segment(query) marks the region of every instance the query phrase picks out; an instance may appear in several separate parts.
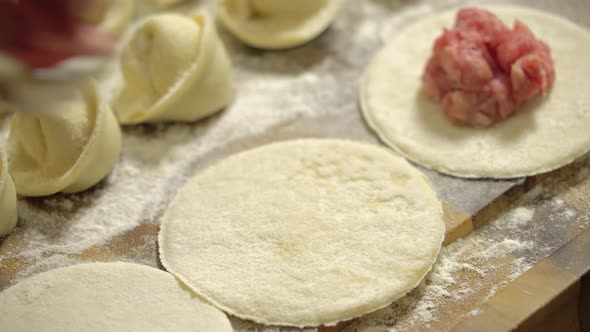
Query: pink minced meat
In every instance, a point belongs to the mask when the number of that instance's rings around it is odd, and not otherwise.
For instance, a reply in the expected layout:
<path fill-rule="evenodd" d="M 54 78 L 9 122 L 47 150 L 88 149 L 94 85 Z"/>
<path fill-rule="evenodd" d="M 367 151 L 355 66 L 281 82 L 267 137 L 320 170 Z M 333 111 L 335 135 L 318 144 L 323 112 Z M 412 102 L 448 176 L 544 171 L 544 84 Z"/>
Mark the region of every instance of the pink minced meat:
<path fill-rule="evenodd" d="M 426 93 L 440 100 L 450 119 L 456 123 L 476 127 L 487 127 L 499 122 L 518 111 L 523 103 L 540 94 L 545 95 L 555 79 L 555 75 L 549 47 L 546 43 L 537 39 L 527 26 L 520 21 L 516 21 L 511 30 L 491 12 L 484 10 L 469 8 L 459 11 L 454 28 L 450 30 L 445 29 L 442 34 L 434 43 L 433 54 L 426 66 L 423 78 L 423 86 Z"/>

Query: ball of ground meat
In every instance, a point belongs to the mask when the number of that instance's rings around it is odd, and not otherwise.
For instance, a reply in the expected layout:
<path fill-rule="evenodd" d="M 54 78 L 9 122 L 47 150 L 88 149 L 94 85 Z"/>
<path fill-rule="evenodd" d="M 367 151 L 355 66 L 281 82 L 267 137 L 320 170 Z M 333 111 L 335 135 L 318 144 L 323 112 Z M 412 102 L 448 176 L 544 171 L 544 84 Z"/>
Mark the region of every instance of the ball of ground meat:
<path fill-rule="evenodd" d="M 522 108 L 521 105 L 535 96 L 545 94 L 555 80 L 555 75 L 549 46 L 536 38 L 529 28 L 520 21 L 516 21 L 513 28 L 509 28 L 492 13 L 482 9 L 468 8 L 459 11 L 454 28 L 450 30 L 445 29 L 440 37 L 435 40 L 432 55 L 427 64 L 423 76 L 423 87 L 426 93 L 438 99 L 451 120 L 458 124 L 476 127 L 486 127 L 502 121 Z"/>

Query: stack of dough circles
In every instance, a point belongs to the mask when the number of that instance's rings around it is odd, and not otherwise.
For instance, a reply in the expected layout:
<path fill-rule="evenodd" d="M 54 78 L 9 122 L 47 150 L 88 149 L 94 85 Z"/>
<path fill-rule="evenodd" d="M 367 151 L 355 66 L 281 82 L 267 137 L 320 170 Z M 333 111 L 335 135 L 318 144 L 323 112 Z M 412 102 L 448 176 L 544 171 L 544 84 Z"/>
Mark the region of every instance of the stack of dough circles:
<path fill-rule="evenodd" d="M 15 114 L 12 120 L 9 137 L 9 169 L 15 183 L 17 193 L 24 196 L 45 196 L 60 192 L 71 193 L 83 191 L 93 186 L 103 179 L 113 168 L 119 157 L 122 142 L 120 127 L 110 107 L 98 98 L 94 84 L 88 84 L 81 95 L 75 98 L 60 100 L 57 105 L 53 105 L 56 109 L 34 113 L 20 112 Z"/>
<path fill-rule="evenodd" d="M 6 153 L 0 145 L 0 236 L 8 234 L 16 226 L 17 220 L 17 200 L 14 183 L 10 175 L 8 174 Z"/>
<path fill-rule="evenodd" d="M 367 69 L 361 86 L 360 97 L 364 118 L 384 142 L 412 161 L 440 172 L 462 177 L 508 178 L 532 175 L 556 169 L 569 163 L 586 153 L 590 148 L 590 97 L 587 79 L 590 75 L 590 32 L 558 16 L 527 8 L 511 6 L 488 6 L 487 8 L 510 26 L 518 19 L 530 27 L 536 36 L 550 44 L 556 72 L 556 80 L 552 89 L 547 96 L 527 105 L 527 109 L 490 128 L 476 129 L 454 125 L 447 117 L 440 104 L 421 91 L 421 76 L 432 51 L 432 44 L 445 28 L 453 27 L 457 9 L 434 14 L 417 22 L 396 34 L 376 56 Z"/>
<path fill-rule="evenodd" d="M 93 332 L 162 331 L 232 332 L 232 328 L 225 314 L 200 300 L 170 274 L 141 264 L 120 263 L 95 263 L 76 265 L 45 272 L 24 280 L 0 293 L 0 330 L 15 332 L 44 331 L 66 332 L 83 331 Z"/>
<path fill-rule="evenodd" d="M 217 10 L 217 14 L 222 24 L 233 34 L 245 43 L 251 46 L 264 49 L 283 49 L 298 46 L 311 40 L 326 30 L 339 13 L 346 0 L 300 0 L 296 1 L 284 0 L 221 0 Z"/>
<path fill-rule="evenodd" d="M 325 139 L 305 139 L 271 144 L 231 156 L 192 178 L 179 192 L 164 215 L 159 239 L 161 260 L 164 266 L 198 294 L 230 314 L 265 324 L 296 326 L 330 325 L 353 318 L 389 305 L 417 286 L 431 268 L 441 247 L 445 229 L 440 203 L 425 177 L 401 158 L 384 148 L 350 141 Z"/>
<path fill-rule="evenodd" d="M 97 26 L 101 29 L 115 36 L 120 35 L 124 30 L 133 17 L 134 11 L 134 0 L 103 0 L 99 1 L 90 1 L 90 6 L 84 9 L 81 15 L 83 20 Z"/>
<path fill-rule="evenodd" d="M 176 14 L 163 14 L 150 17 L 139 26 L 124 49 L 120 60 L 123 79 L 123 88 L 113 105 L 121 124 L 133 124 L 147 122 L 178 121 L 194 121 L 220 110 L 232 100 L 232 85 L 231 64 L 211 18 L 199 13 L 188 17 Z"/>

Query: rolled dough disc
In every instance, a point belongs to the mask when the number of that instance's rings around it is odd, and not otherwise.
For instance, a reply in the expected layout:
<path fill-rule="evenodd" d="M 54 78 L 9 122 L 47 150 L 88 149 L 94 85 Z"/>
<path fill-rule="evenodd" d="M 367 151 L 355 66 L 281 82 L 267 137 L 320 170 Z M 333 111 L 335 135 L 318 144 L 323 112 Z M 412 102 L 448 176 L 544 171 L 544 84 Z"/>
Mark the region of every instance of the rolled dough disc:
<path fill-rule="evenodd" d="M 227 318 L 222 312 L 203 302 L 170 274 L 160 270 L 141 265 L 125 263 L 93 263 L 72 266 L 45 272 L 24 280 L 0 293 L 0 331 L 22 332 L 37 331 L 51 331 L 60 332 L 75 331 L 120 332 L 135 331 L 193 331 L 208 332 L 212 331 L 231 332 L 232 328 Z"/>
<path fill-rule="evenodd" d="M 412 161 L 440 172 L 462 177 L 508 178 L 532 175 L 552 170 L 568 164 L 590 150 L 590 96 L 588 92 L 590 72 L 590 32 L 558 16 L 531 9 L 512 6 L 488 6 L 490 10 L 511 27 L 515 19 L 521 20 L 531 28 L 537 37 L 547 42 L 551 46 L 556 72 L 556 81 L 548 96 L 530 105 L 523 111 L 501 123 L 490 128 L 476 129 L 457 126 L 450 122 L 439 103 L 425 95 L 421 90 L 421 75 L 431 53 L 432 43 L 441 33 L 444 27 L 452 27 L 457 10 L 434 14 L 413 24 L 397 34 L 377 55 L 367 69 L 361 87 L 360 97 L 363 114 L 367 122 L 385 143 Z"/>
<path fill-rule="evenodd" d="M 159 236 L 160 256 L 164 266 L 197 293 L 228 313 L 265 324 L 300 326 L 330 325 L 342 320 L 350 319 L 386 306 L 416 287 L 430 269 L 440 249 L 444 234 L 441 205 L 425 177 L 403 159 L 380 147 L 340 140 L 308 139 L 271 144 L 231 156 L 194 177 L 181 189 L 165 214 Z"/>

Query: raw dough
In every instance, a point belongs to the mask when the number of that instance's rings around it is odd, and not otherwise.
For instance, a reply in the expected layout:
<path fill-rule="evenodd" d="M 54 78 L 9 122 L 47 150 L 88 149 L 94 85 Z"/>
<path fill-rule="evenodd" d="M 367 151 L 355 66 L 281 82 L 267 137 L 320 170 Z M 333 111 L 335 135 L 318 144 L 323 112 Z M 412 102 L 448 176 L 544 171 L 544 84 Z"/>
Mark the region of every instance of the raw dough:
<path fill-rule="evenodd" d="M 110 108 L 98 99 L 95 86 L 90 84 L 84 90 L 84 95 L 56 100 L 57 105 L 48 106 L 57 109 L 38 113 L 19 112 L 15 114 L 12 120 L 9 138 L 9 169 L 15 183 L 17 193 L 24 196 L 47 196 L 58 192 L 73 193 L 83 191 L 101 181 L 113 168 L 119 157 L 121 149 L 121 133 L 119 125 Z"/>
<path fill-rule="evenodd" d="M 17 199 L 14 184 L 12 179 L 8 173 L 7 166 L 7 161 L 6 154 L 3 147 L 0 145 L 0 237 L 9 233 L 16 226 L 17 220 L 17 204 L 16 206 Z"/>
<path fill-rule="evenodd" d="M 114 105 L 115 110 L 121 123 L 128 124 L 147 122 L 176 121 L 193 121 L 204 117 L 220 110 L 230 102 L 232 95 L 232 85 L 231 64 L 211 18 L 198 13 L 188 17 L 176 14 L 163 14 L 150 17 L 136 30 L 123 51 L 121 59 L 121 66 L 123 77 L 123 88 Z"/>
<path fill-rule="evenodd" d="M 506 121 L 488 129 L 474 129 L 453 125 L 448 119 L 438 102 L 427 97 L 421 89 L 420 77 L 431 53 L 432 42 L 441 32 L 443 28 L 453 26 L 456 10 L 435 14 L 408 27 L 393 38 L 368 66 L 361 88 L 361 106 L 366 120 L 384 142 L 414 162 L 441 172 L 463 177 L 507 178 L 531 175 L 548 171 L 565 165 L 590 150 L 590 95 L 587 90 L 590 73 L 590 32 L 560 17 L 535 10 L 511 6 L 486 6 L 510 26 L 515 19 L 520 19 L 530 27 L 536 35 L 550 45 L 555 63 L 556 81 L 548 96 Z"/>
<path fill-rule="evenodd" d="M 306 43 L 321 34 L 331 23 L 336 18 L 346 0 L 300 0 L 296 1 L 284 0 L 222 0 L 218 6 L 217 13 L 221 23 L 238 38 L 250 46 L 266 49 L 281 49 L 293 47 Z"/>
<path fill-rule="evenodd" d="M 121 34 L 133 17 L 134 11 L 134 0 L 103 0 L 90 2 L 91 6 L 82 12 L 82 19 L 87 22 L 95 25 L 107 32 L 115 36 Z"/>
<path fill-rule="evenodd" d="M 382 148 L 371 145 L 339 140 L 308 139 L 272 144 L 231 156 L 191 179 L 179 193 L 165 214 L 159 236 L 160 256 L 164 266 L 200 295 L 228 313 L 262 323 L 297 326 L 329 325 L 365 314 L 388 305 L 418 285 L 434 263 L 442 243 L 445 228 L 440 203 L 425 177 L 401 158 Z"/>
<path fill-rule="evenodd" d="M 13 332 L 46 331 L 66 332 L 71 331 L 110 331 L 166 331 L 231 332 L 232 328 L 226 316 L 221 312 L 200 300 L 170 274 L 144 265 L 120 263 L 97 263 L 77 265 L 45 272 L 24 280 L 0 293 L 0 330 Z"/>

